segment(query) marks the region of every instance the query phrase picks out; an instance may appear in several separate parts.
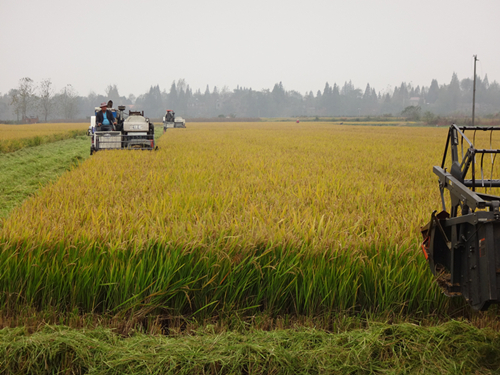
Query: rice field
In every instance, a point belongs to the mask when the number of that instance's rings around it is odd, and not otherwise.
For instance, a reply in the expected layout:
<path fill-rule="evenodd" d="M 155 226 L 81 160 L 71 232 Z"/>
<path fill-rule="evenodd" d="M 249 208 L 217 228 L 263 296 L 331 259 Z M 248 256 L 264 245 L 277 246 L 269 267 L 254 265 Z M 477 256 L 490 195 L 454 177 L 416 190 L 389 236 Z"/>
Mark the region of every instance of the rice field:
<path fill-rule="evenodd" d="M 42 123 L 37 124 L 9 125 L 0 125 L 0 134 L 2 134 L 0 141 L 0 153 L 12 152 L 25 147 L 31 147 L 64 139 L 73 138 L 76 136 L 85 134 L 89 124 L 87 123 Z"/>
<path fill-rule="evenodd" d="M 120 314 L 131 316 L 164 315 L 204 319 L 234 314 L 251 315 L 257 314 L 322 316 L 339 313 L 370 313 L 391 316 L 423 316 L 444 314 L 463 305 L 445 298 L 433 281 L 420 249 L 420 226 L 428 221 L 433 210 L 441 208 L 436 178 L 431 166 L 440 164 L 448 128 L 355 127 L 319 123 L 193 123 L 186 129 L 172 130 L 160 138 L 157 152 L 99 152 L 11 212 L 9 217 L 1 221 L 0 286 L 0 308 L 13 313 L 26 308 Z"/>
<path fill-rule="evenodd" d="M 446 133 L 443 129 L 372 128 L 366 127 L 355 128 L 325 125 L 297 129 L 289 124 L 260 125 L 250 124 L 221 125 L 213 124 L 169 133 L 159 141 L 160 150 L 154 153 L 125 153 L 118 151 L 98 154 L 29 201 L 5 222 L 1 233 L 11 238 L 34 239 L 38 241 L 77 241 L 145 244 L 151 240 L 217 247 L 213 240 L 222 234 L 238 238 L 233 241 L 244 249 L 258 243 L 291 243 L 298 246 L 306 244 L 310 250 L 364 246 L 384 242 L 406 246 L 418 237 L 418 226 L 408 226 L 408 220 L 426 221 L 439 196 L 429 200 L 437 190 L 431 166 L 441 159 Z M 409 208 L 416 204 L 424 206 L 416 218 Z M 430 138 L 435 142 L 433 150 L 429 142 L 429 131 L 440 135 Z"/>

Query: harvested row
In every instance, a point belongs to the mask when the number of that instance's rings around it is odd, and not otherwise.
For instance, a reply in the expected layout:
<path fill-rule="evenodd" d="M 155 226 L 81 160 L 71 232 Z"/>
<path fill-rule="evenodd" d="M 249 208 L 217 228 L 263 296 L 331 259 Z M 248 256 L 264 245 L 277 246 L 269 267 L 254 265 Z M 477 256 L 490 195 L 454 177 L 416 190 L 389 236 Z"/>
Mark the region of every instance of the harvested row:
<path fill-rule="evenodd" d="M 156 152 L 100 152 L 17 209 L 2 224 L 0 235 L 4 242 L 0 260 L 1 307 L 12 312 L 27 305 L 39 309 L 56 308 L 62 311 L 151 313 L 200 317 L 204 318 L 233 312 L 316 315 L 348 310 L 395 314 L 426 314 L 447 311 L 451 305 L 434 284 L 418 246 L 420 239 L 419 228 L 440 205 L 436 181 L 431 166 L 440 162 L 446 129 L 420 128 L 345 127 L 322 123 L 293 125 L 289 123 L 205 124 L 168 132 L 159 142 L 160 150 Z"/>
<path fill-rule="evenodd" d="M 49 143 L 86 134 L 88 123 L 56 123 L 54 124 L 36 124 L 14 125 L 0 125 L 0 131 L 3 137 L 0 141 L 0 153 L 6 153 L 15 151 L 25 147 L 31 147 L 40 145 L 45 143 Z"/>
<path fill-rule="evenodd" d="M 91 372 L 102 374 L 160 374 L 164 375 L 199 374 L 362 374 L 375 373 L 470 374 L 498 374 L 500 346 L 500 334 L 489 329 L 477 329 L 463 322 L 452 321 L 437 327 L 424 327 L 412 324 L 370 324 L 366 329 L 329 333 L 311 328 L 306 329 L 238 332 L 213 332 L 213 326 L 186 336 L 172 337 L 147 335 L 140 333 L 124 337 L 113 331 L 100 328 L 93 330 L 76 330 L 63 327 L 45 325 L 42 331 L 31 334 L 25 328 L 5 329 L 0 332 L 0 351 L 4 373 L 11 374 L 34 373 L 62 373 L 81 374 Z"/>

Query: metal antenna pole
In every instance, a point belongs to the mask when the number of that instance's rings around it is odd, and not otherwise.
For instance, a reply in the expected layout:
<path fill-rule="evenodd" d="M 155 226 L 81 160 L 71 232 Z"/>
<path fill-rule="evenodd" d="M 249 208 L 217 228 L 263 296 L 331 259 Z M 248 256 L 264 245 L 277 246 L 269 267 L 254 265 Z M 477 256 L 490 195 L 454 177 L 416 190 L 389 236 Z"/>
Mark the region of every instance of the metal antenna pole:
<path fill-rule="evenodd" d="M 472 126 L 474 126 L 475 114 L 475 101 L 476 83 L 476 67 L 477 55 L 474 55 L 474 71 L 473 90 L 473 94 L 472 113 Z"/>

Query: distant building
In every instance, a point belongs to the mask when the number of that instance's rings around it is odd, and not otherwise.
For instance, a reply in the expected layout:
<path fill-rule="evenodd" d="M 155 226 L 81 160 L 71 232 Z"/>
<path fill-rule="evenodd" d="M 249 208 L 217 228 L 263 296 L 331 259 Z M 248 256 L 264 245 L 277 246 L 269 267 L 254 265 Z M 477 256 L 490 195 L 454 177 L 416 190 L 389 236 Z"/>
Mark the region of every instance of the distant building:
<path fill-rule="evenodd" d="M 420 97 L 411 97 L 409 101 L 409 104 L 412 106 L 418 106 L 420 102 Z"/>
<path fill-rule="evenodd" d="M 26 116 L 22 118 L 22 122 L 28 124 L 34 124 L 39 122 L 38 116 Z"/>

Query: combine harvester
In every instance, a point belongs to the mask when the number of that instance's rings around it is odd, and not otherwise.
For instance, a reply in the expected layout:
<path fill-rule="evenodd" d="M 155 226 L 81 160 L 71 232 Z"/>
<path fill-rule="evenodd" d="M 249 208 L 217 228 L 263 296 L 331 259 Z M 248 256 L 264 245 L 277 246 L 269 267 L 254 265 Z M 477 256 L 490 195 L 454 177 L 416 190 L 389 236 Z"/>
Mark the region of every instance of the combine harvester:
<path fill-rule="evenodd" d="M 185 121 L 186 120 L 181 117 L 175 117 L 175 112 L 172 110 L 167 110 L 165 115 L 163 118 L 163 122 L 166 128 L 186 128 Z"/>
<path fill-rule="evenodd" d="M 102 131 L 96 126 L 95 115 L 91 117 L 91 123 L 89 127 L 88 135 L 91 136 L 91 144 L 90 153 L 91 155 L 100 150 L 118 149 L 137 150 L 157 150 L 154 134 L 154 124 L 150 122 L 148 118 L 144 117 L 144 112 L 136 111 L 129 111 L 128 115 L 124 114 L 125 106 L 118 106 L 118 110 L 110 108 L 114 118 L 117 122 L 116 126 L 113 126 L 114 130 Z M 95 111 L 96 115 L 102 108 L 96 106 Z"/>
<path fill-rule="evenodd" d="M 498 175 L 500 168 L 495 168 L 495 159 L 500 150 L 492 148 L 493 133 L 500 131 L 497 127 L 458 126 L 453 123 L 449 130 L 441 166 L 434 166 L 433 171 L 439 178 L 439 187 L 442 203 L 442 211 L 438 214 L 434 211 L 428 224 L 422 228 L 423 241 L 422 248 L 431 270 L 437 278 L 437 282 L 447 296 L 462 296 L 475 310 L 487 310 L 491 303 L 500 303 L 500 196 L 494 195 L 500 186 L 500 180 L 492 177 Z M 489 148 L 481 149 L 475 147 L 476 136 L 489 139 Z M 450 193 L 449 208 L 448 212 L 445 201 L 445 189 Z M 465 134 L 472 134 L 473 143 Z M 452 159 L 446 164 L 448 152 Z M 464 145 L 467 149 L 464 156 Z M 486 161 L 487 169 L 483 166 Z"/>

